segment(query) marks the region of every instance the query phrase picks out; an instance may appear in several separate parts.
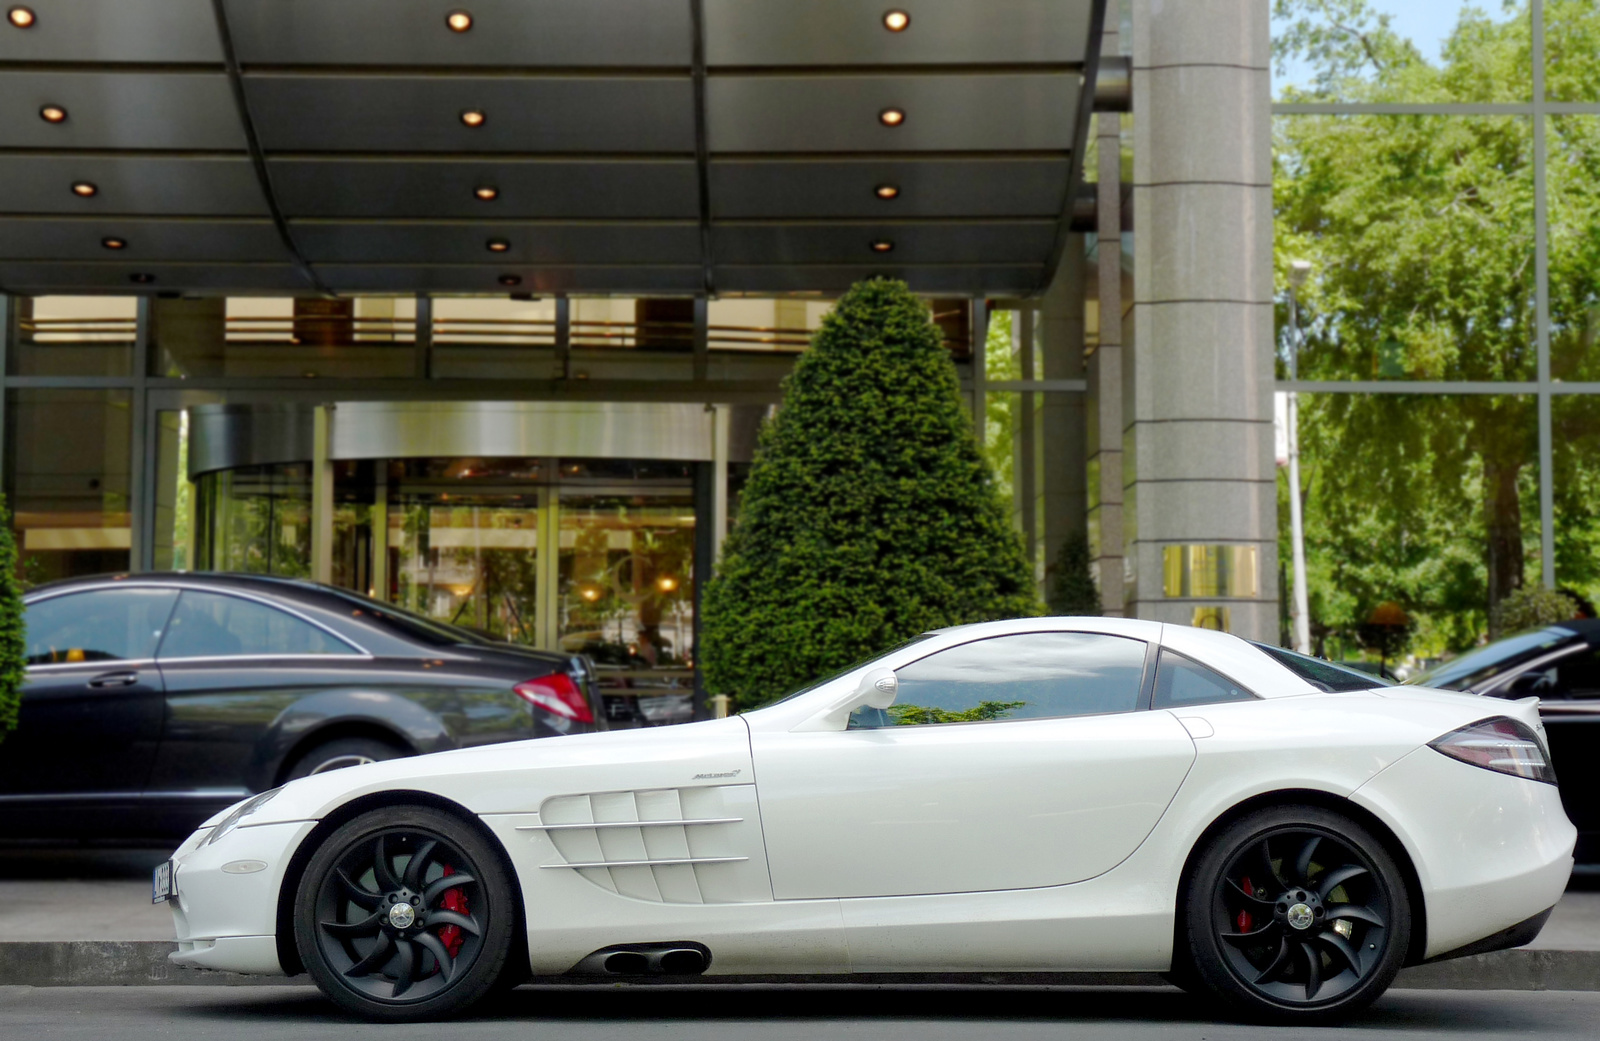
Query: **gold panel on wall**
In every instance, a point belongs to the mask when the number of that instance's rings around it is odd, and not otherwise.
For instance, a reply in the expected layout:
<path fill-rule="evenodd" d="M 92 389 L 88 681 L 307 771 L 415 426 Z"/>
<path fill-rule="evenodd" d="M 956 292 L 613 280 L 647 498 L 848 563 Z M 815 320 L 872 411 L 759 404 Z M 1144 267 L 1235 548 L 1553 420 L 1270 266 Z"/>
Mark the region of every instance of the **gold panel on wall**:
<path fill-rule="evenodd" d="M 1251 545 L 1190 545 L 1163 546 L 1163 594 L 1170 598 L 1212 597 L 1251 598 L 1259 595 L 1258 547 Z"/>

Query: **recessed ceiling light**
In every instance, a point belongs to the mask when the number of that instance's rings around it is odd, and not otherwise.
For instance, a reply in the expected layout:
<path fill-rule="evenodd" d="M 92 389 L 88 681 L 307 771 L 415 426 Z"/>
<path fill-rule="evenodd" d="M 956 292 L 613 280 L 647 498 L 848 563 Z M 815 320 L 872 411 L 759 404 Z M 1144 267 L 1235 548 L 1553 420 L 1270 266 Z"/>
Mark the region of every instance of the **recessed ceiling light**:
<path fill-rule="evenodd" d="M 510 244 L 508 240 L 501 238 L 491 238 L 486 242 L 486 247 L 489 251 L 499 253 L 508 251 L 510 248 Z"/>
<path fill-rule="evenodd" d="M 498 188 L 485 185 L 475 189 L 474 194 L 477 199 L 483 201 L 493 201 L 498 198 L 499 192 Z"/>
<path fill-rule="evenodd" d="M 889 108 L 880 112 L 879 119 L 883 125 L 891 127 L 899 126 L 904 122 L 906 115 L 903 110 L 896 108 Z"/>
<path fill-rule="evenodd" d="M 36 21 L 36 16 L 33 10 L 24 6 L 13 6 L 8 11 L 8 21 L 15 27 L 24 29 L 32 27 Z"/>
<path fill-rule="evenodd" d="M 894 249 L 894 244 L 891 240 L 885 239 L 878 239 L 872 241 L 870 245 L 873 251 L 881 253 L 886 253 Z"/>
<path fill-rule="evenodd" d="M 473 19 L 469 12 L 462 10 L 451 11 L 447 16 L 446 22 L 449 29 L 458 33 L 462 33 L 472 29 Z"/>
<path fill-rule="evenodd" d="M 892 200 L 898 197 L 900 193 L 900 188 L 895 185 L 886 183 L 880 185 L 875 188 L 875 193 L 878 198 L 885 200 Z"/>
<path fill-rule="evenodd" d="M 63 123 L 67 118 L 67 111 L 62 107 L 55 105 L 44 105 L 39 111 L 40 118 L 50 123 Z"/>
<path fill-rule="evenodd" d="M 72 184 L 71 189 L 74 194 L 80 197 L 87 198 L 95 196 L 98 192 L 98 188 L 94 183 L 85 181 L 79 181 Z"/>
<path fill-rule="evenodd" d="M 102 246 L 107 249 L 112 250 L 121 250 L 127 247 L 127 241 L 119 237 L 107 237 L 102 239 Z"/>
<path fill-rule="evenodd" d="M 521 277 L 513 274 L 506 274 L 500 276 L 498 280 L 501 285 L 510 287 L 520 285 L 522 281 Z"/>
<path fill-rule="evenodd" d="M 906 11 L 896 9 L 886 12 L 883 17 L 883 24 L 890 32 L 900 32 L 909 27 L 910 17 Z"/>
<path fill-rule="evenodd" d="M 469 127 L 475 128 L 483 125 L 486 121 L 486 114 L 480 110 L 465 110 L 460 115 L 460 119 L 463 124 Z"/>
<path fill-rule="evenodd" d="M 130 274 L 129 281 L 139 284 L 149 284 L 155 282 L 157 277 L 152 274 L 143 272 Z"/>

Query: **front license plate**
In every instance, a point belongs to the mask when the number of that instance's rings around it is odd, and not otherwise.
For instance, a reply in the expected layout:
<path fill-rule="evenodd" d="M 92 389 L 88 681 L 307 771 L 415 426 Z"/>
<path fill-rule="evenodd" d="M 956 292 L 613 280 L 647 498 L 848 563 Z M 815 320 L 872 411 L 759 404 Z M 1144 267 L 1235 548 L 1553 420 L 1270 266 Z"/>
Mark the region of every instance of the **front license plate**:
<path fill-rule="evenodd" d="M 165 902 L 177 896 L 173 883 L 174 878 L 173 865 L 169 859 L 154 868 L 152 883 L 152 902 L 157 904 Z"/>

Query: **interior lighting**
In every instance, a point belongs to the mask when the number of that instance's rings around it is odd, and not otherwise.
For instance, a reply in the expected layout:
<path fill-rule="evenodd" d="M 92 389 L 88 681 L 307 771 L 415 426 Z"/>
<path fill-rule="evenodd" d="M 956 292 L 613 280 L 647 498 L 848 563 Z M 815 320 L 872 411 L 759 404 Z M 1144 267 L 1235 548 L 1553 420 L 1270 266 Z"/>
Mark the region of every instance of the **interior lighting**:
<path fill-rule="evenodd" d="M 475 188 L 474 195 L 479 201 L 493 201 L 498 198 L 499 192 L 498 188 L 486 185 Z"/>
<path fill-rule="evenodd" d="M 83 198 L 89 198 L 95 196 L 98 192 L 98 188 L 94 183 L 85 181 L 79 181 L 73 183 L 71 187 L 72 192 L 76 195 Z"/>
<path fill-rule="evenodd" d="M 896 9 L 886 12 L 883 17 L 883 24 L 889 31 L 898 33 L 908 28 L 910 21 L 910 15 L 905 11 Z"/>
<path fill-rule="evenodd" d="M 900 125 L 905 121 L 906 115 L 904 111 L 898 108 L 888 108 L 881 111 L 878 118 L 883 125 L 890 127 L 895 127 Z"/>
<path fill-rule="evenodd" d="M 520 276 L 513 274 L 505 274 L 500 276 L 498 280 L 500 285 L 507 286 L 516 286 L 521 284 L 522 280 Z"/>
<path fill-rule="evenodd" d="M 102 239 L 102 246 L 109 250 L 121 250 L 127 247 L 127 241 L 119 237 L 107 237 Z"/>
<path fill-rule="evenodd" d="M 674 575 L 662 575 L 657 580 L 657 585 L 659 590 L 665 593 L 670 593 L 676 591 L 679 585 L 678 580 Z"/>
<path fill-rule="evenodd" d="M 67 111 L 62 107 L 55 105 L 44 105 L 39 111 L 40 118 L 50 123 L 54 123 L 58 124 L 64 122 L 67 118 Z"/>
<path fill-rule="evenodd" d="M 875 193 L 877 197 L 883 200 L 892 200 L 896 198 L 900 195 L 900 188 L 892 184 L 881 184 L 875 188 Z"/>
<path fill-rule="evenodd" d="M 876 252 L 885 253 L 892 251 L 894 248 L 894 244 L 891 240 L 885 239 L 878 239 L 871 242 L 871 249 Z"/>
<path fill-rule="evenodd" d="M 471 29 L 473 25 L 473 19 L 469 12 L 462 10 L 458 10 L 448 13 L 445 23 L 452 32 L 463 33 Z"/>
<path fill-rule="evenodd" d="M 486 121 L 486 116 L 484 112 L 480 110 L 465 110 L 460 115 L 461 122 L 468 127 L 475 128 L 482 126 Z"/>
<path fill-rule="evenodd" d="M 486 248 L 491 252 L 502 253 L 510 250 L 510 244 L 508 240 L 501 238 L 490 238 L 486 244 Z"/>
<path fill-rule="evenodd" d="M 141 273 L 134 273 L 129 276 L 130 281 L 139 284 L 148 284 L 156 282 L 156 276 L 149 273 L 139 272 Z"/>
<path fill-rule="evenodd" d="M 24 6 L 13 6 L 8 11 L 8 21 L 15 27 L 23 29 L 31 28 L 36 23 L 36 16 L 33 10 Z"/>

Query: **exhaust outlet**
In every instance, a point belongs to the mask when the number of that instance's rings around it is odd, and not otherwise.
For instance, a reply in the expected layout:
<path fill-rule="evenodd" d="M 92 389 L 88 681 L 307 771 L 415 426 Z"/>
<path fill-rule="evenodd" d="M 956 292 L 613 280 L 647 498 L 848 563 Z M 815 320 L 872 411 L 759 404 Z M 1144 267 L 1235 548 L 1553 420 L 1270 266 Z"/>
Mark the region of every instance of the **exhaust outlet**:
<path fill-rule="evenodd" d="M 602 974 L 632 976 L 655 975 L 690 976 L 704 973 L 711 963 L 711 952 L 702 944 L 690 941 L 618 944 L 600 949 L 583 958 L 570 972 L 574 974 Z"/>

